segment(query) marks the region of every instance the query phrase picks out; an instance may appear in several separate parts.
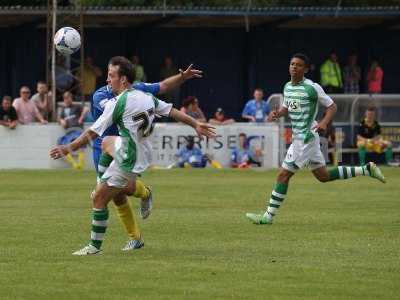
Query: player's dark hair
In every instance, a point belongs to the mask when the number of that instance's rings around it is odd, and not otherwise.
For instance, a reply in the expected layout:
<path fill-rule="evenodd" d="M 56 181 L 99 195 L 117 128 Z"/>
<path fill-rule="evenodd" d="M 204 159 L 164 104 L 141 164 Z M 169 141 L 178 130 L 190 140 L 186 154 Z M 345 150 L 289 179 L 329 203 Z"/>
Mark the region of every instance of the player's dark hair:
<path fill-rule="evenodd" d="M 300 59 L 304 61 L 306 67 L 309 67 L 310 65 L 310 60 L 308 56 L 302 53 L 297 53 L 293 55 L 292 55 L 291 59 L 296 58 Z"/>
<path fill-rule="evenodd" d="M 132 63 L 126 58 L 122 56 L 115 56 L 110 59 L 109 64 L 115 66 L 119 66 L 118 71 L 119 76 L 126 76 L 127 79 L 129 83 L 133 83 L 135 80 L 135 76 L 134 67 Z"/>

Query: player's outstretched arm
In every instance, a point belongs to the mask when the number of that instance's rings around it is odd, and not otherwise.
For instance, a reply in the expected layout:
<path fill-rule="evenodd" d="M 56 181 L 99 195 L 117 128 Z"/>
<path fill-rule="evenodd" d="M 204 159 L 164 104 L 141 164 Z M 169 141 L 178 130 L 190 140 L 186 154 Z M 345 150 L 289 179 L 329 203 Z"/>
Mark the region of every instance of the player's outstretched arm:
<path fill-rule="evenodd" d="M 50 150 L 50 157 L 53 159 L 58 159 L 72 152 L 77 150 L 82 147 L 86 145 L 92 140 L 93 140 L 98 136 L 95 132 L 90 129 L 87 129 L 76 139 L 73 142 L 66 145 L 58 145 Z"/>
<path fill-rule="evenodd" d="M 172 90 L 180 86 L 181 85 L 186 81 L 193 78 L 201 78 L 203 73 L 201 70 L 193 69 L 193 64 L 192 64 L 185 70 L 179 69 L 179 74 L 169 77 L 160 82 L 160 87 L 159 94 L 163 94 Z"/>
<path fill-rule="evenodd" d="M 216 133 L 215 134 L 215 129 L 216 128 L 211 125 L 204 123 L 196 121 L 195 119 L 188 115 L 179 111 L 178 109 L 172 108 L 169 116 L 179 122 L 185 123 L 186 124 L 194 128 L 199 136 L 205 136 L 210 138 L 215 137 Z"/>

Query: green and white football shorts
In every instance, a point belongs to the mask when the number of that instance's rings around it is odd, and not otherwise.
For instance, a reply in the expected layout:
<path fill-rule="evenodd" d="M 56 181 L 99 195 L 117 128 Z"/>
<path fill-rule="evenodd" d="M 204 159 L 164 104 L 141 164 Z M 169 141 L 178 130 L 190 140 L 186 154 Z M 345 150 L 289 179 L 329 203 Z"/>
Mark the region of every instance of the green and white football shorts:
<path fill-rule="evenodd" d="M 308 167 L 312 170 L 325 166 L 325 160 L 322 153 L 320 149 L 320 143 L 319 136 L 315 135 L 314 139 L 305 144 L 304 141 L 299 139 L 294 139 L 288 150 L 285 158 L 282 164 L 282 168 L 294 173 L 300 169 Z"/>
<path fill-rule="evenodd" d="M 107 168 L 105 172 L 101 178 L 101 182 L 106 183 L 109 187 L 123 188 L 127 187 L 129 182 L 131 182 L 135 179 L 137 174 L 130 172 L 123 171 L 115 160 L 114 159 L 108 168 Z"/>

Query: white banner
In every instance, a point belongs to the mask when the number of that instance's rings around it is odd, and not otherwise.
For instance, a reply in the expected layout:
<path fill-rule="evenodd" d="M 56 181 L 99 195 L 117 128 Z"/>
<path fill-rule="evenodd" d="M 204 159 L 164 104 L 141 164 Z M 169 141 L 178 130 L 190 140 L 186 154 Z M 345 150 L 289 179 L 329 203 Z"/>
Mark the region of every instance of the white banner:
<path fill-rule="evenodd" d="M 58 138 L 66 133 L 58 124 L 53 123 L 46 125 L 19 125 L 14 131 L 0 125 L 0 169 L 16 168 L 31 169 L 46 169 L 67 168 L 71 167 L 63 160 L 50 160 L 49 155 L 49 149 L 55 145 Z M 236 124 L 217 127 L 217 137 L 213 139 L 200 141 L 196 137 L 196 142 L 203 152 L 211 155 L 224 166 L 229 166 L 231 153 L 238 143 L 238 135 L 242 132 L 246 134 L 251 147 L 261 150 L 261 163 L 264 168 L 278 167 L 279 147 L 279 130 L 277 124 L 256 124 L 238 123 Z M 195 131 L 190 127 L 174 123 L 157 123 L 152 137 L 153 151 L 153 164 L 164 167 L 172 164 L 178 151 L 185 143 L 186 136 L 195 135 Z M 91 147 L 86 147 L 86 169 L 93 169 Z"/>
<path fill-rule="evenodd" d="M 229 166 L 232 150 L 237 147 L 240 133 L 245 133 L 250 146 L 253 149 L 261 150 L 261 154 L 260 161 L 263 168 L 274 168 L 278 167 L 279 161 L 279 129 L 278 125 L 274 123 L 260 124 L 238 123 L 233 125 L 217 126 L 217 137 L 214 139 L 204 139 L 202 142 L 197 136 L 195 139 L 196 145 L 201 149 L 204 154 L 209 154 L 224 166 Z M 159 166 L 167 167 L 176 161 L 176 155 L 181 147 L 185 145 L 187 135 L 195 135 L 195 131 L 191 128 L 182 124 L 164 123 L 157 123 L 153 132 L 152 140 L 153 148 L 153 164 Z"/>

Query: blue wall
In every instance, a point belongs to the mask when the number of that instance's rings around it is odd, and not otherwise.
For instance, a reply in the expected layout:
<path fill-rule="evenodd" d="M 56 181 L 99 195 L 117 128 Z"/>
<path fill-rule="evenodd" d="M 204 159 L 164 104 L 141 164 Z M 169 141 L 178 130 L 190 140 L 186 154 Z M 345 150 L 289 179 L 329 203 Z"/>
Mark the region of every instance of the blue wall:
<path fill-rule="evenodd" d="M 364 71 L 371 57 L 379 57 L 384 70 L 384 93 L 400 93 L 400 65 L 397 58 L 400 51 L 400 31 L 381 31 L 377 32 L 349 30 L 263 30 L 253 29 L 249 34 L 240 29 L 161 29 L 111 28 L 109 29 L 86 29 L 85 34 L 85 53 L 93 57 L 97 65 L 103 68 L 105 73 L 107 61 L 111 56 L 118 55 L 129 56 L 136 51 L 141 58 L 149 81 L 158 81 L 160 65 L 165 54 L 174 57 L 177 66 L 185 66 L 191 63 L 204 70 L 204 78 L 200 80 L 193 80 L 182 88 L 181 96 L 193 94 L 199 98 L 201 106 L 209 117 L 217 106 L 223 106 L 230 116 L 238 117 L 244 104 L 251 95 L 254 87 L 263 87 L 267 95 L 281 91 L 282 86 L 288 79 L 288 61 L 292 53 L 300 51 L 306 52 L 311 58 L 317 69 L 310 77 L 318 80 L 318 68 L 331 49 L 335 48 L 343 65 L 349 51 L 356 50 L 359 54 L 360 64 Z M 0 95 L 9 94 L 17 96 L 20 85 L 27 85 L 34 89 L 36 81 L 45 77 L 45 30 L 21 28 L 6 28 L 0 30 L 3 38 L 0 47 Z"/>

